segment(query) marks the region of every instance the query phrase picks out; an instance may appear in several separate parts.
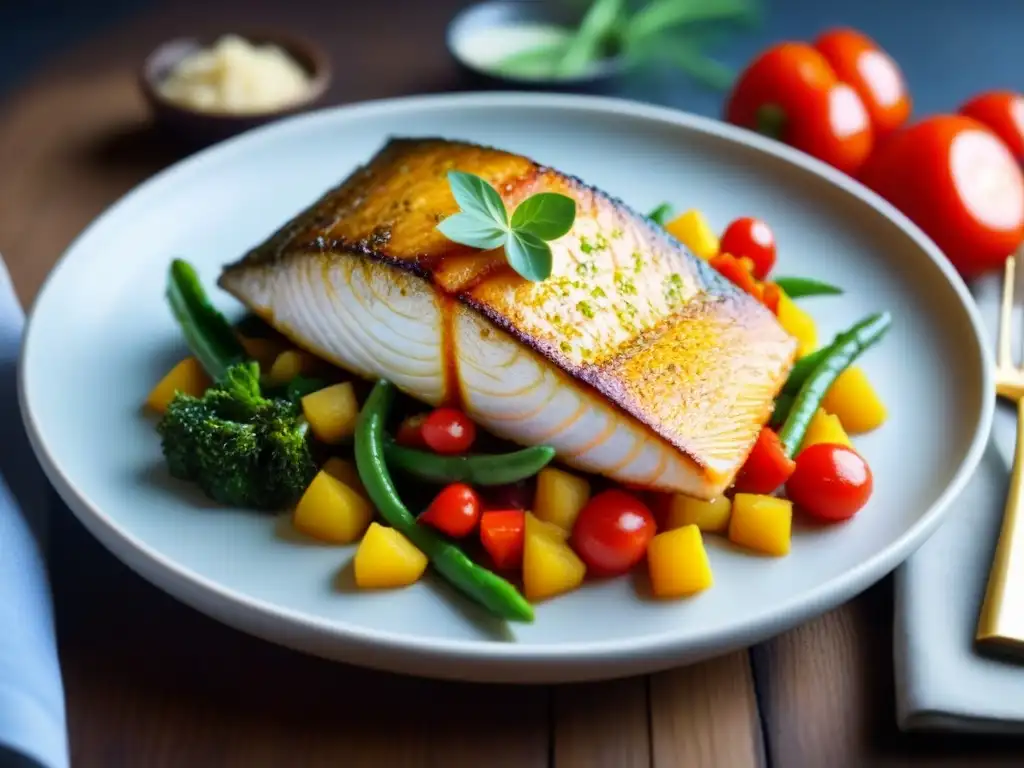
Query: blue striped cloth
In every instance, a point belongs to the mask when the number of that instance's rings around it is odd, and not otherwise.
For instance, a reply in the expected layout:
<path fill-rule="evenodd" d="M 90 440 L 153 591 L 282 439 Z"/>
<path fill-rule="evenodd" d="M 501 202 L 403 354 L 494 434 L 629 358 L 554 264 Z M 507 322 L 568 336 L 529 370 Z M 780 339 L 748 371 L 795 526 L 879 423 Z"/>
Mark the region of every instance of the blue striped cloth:
<path fill-rule="evenodd" d="M 28 444 L 19 413 L 16 372 L 24 318 L 2 259 L 0 259 L 0 425 L 4 426 L 0 447 L 0 767 L 37 764 L 46 768 L 67 768 L 69 761 L 63 690 L 56 645 L 51 594 L 45 563 L 47 484 Z"/>

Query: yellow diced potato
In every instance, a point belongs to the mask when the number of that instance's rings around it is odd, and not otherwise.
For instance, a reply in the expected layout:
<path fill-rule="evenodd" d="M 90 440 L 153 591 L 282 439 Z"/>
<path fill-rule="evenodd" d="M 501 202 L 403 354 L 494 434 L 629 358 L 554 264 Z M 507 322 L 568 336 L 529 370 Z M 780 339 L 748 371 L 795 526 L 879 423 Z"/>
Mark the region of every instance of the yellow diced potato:
<path fill-rule="evenodd" d="M 586 479 L 553 467 L 545 467 L 538 475 L 532 512 L 541 520 L 553 523 L 570 533 L 580 511 L 590 498 L 590 485 Z"/>
<path fill-rule="evenodd" d="M 329 444 L 336 444 L 342 442 L 353 435 L 359 410 L 352 382 L 344 382 L 328 386 L 305 396 L 301 400 L 303 412 L 313 434 L 319 441 Z"/>
<path fill-rule="evenodd" d="M 870 431 L 882 425 L 887 420 L 887 409 L 872 386 L 863 370 L 856 366 L 851 366 L 841 373 L 825 395 L 822 405 L 830 413 L 838 417 L 844 427 L 849 433 L 858 434 Z"/>
<path fill-rule="evenodd" d="M 697 256 L 704 259 L 710 259 L 719 254 L 719 239 L 703 215 L 697 210 L 688 210 L 668 223 L 665 228 L 671 234 L 688 248 Z"/>
<path fill-rule="evenodd" d="M 262 371 L 270 368 L 277 357 L 283 350 L 283 344 L 278 340 L 240 335 L 239 339 L 247 355 L 258 362 Z"/>
<path fill-rule="evenodd" d="M 571 532 L 557 524 L 539 519 L 534 513 L 529 513 L 529 528 L 538 535 L 544 535 L 554 540 L 563 542 L 569 539 Z"/>
<path fill-rule="evenodd" d="M 728 535 L 729 540 L 735 544 L 769 555 L 780 556 L 787 554 L 790 550 L 792 522 L 792 503 L 787 499 L 755 494 L 738 493 L 734 496 Z"/>
<path fill-rule="evenodd" d="M 731 511 L 731 500 L 725 496 L 720 496 L 713 500 L 707 501 L 680 494 L 674 494 L 671 499 L 665 519 L 665 529 L 669 530 L 695 524 L 699 530 L 708 533 L 723 533 L 727 530 Z"/>
<path fill-rule="evenodd" d="M 324 463 L 321 470 L 334 477 L 354 490 L 365 496 L 365 490 L 356 467 L 352 462 L 340 457 L 330 457 Z"/>
<path fill-rule="evenodd" d="M 396 588 L 413 584 L 422 576 L 428 564 L 428 558 L 403 535 L 393 528 L 385 527 L 375 522 L 368 528 L 359 545 L 354 560 L 354 573 L 357 586 L 364 589 Z"/>
<path fill-rule="evenodd" d="M 666 598 L 687 596 L 709 588 L 714 581 L 700 530 L 694 523 L 657 534 L 649 543 L 647 551 L 648 568 L 653 592 L 658 597 Z"/>
<path fill-rule="evenodd" d="M 839 444 L 852 447 L 852 444 L 838 417 L 828 413 L 820 407 L 815 413 L 810 422 L 800 448 L 802 450 L 819 443 Z"/>
<path fill-rule="evenodd" d="M 532 601 L 543 600 L 576 589 L 582 584 L 586 570 L 585 565 L 565 540 L 552 530 L 553 525 L 540 521 L 532 513 L 526 513 L 523 564 L 523 581 L 525 597 Z"/>
<path fill-rule="evenodd" d="M 356 490 L 325 470 L 320 470 L 298 502 L 293 514 L 293 524 L 296 529 L 316 539 L 331 543 L 348 544 L 358 540 L 373 520 L 374 510 L 368 500 Z"/>
<path fill-rule="evenodd" d="M 277 386 L 286 384 L 299 375 L 308 375 L 314 372 L 319 366 L 319 362 L 316 357 L 302 350 L 291 349 L 278 354 L 267 373 L 267 378 L 270 384 Z"/>
<path fill-rule="evenodd" d="M 797 357 L 803 357 L 816 349 L 818 344 L 817 330 L 813 318 L 784 293 L 780 291 L 777 315 L 778 323 L 791 335 L 797 339 L 798 343 Z"/>
<path fill-rule="evenodd" d="M 197 397 L 201 397 L 212 382 L 209 376 L 195 357 L 188 357 L 178 363 L 153 389 L 147 397 L 146 404 L 156 412 L 163 414 L 177 392 Z"/>

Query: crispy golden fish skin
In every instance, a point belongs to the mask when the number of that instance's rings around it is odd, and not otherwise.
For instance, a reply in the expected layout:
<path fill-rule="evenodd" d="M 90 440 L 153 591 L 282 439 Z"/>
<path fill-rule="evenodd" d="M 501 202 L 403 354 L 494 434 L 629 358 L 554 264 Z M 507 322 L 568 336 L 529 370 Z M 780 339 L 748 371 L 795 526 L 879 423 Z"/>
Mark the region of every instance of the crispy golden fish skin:
<path fill-rule="evenodd" d="M 620 202 L 577 180 L 518 155 L 486 147 L 440 139 L 392 139 L 370 161 L 222 273 L 219 284 L 298 345 L 362 377 L 391 379 L 401 390 L 431 405 L 456 404 L 484 427 L 519 444 L 552 444 L 563 463 L 627 483 L 713 499 L 727 488 L 747 456 L 793 363 L 796 343 L 758 301 L 734 287 L 658 227 Z M 437 223 L 457 210 L 446 176 L 451 169 L 478 174 L 496 187 L 510 211 L 524 198 L 541 191 L 560 192 L 577 200 L 577 219 L 568 235 L 552 243 L 554 273 L 544 282 L 525 281 L 509 269 L 501 251 L 482 252 L 453 243 L 436 230 Z"/>

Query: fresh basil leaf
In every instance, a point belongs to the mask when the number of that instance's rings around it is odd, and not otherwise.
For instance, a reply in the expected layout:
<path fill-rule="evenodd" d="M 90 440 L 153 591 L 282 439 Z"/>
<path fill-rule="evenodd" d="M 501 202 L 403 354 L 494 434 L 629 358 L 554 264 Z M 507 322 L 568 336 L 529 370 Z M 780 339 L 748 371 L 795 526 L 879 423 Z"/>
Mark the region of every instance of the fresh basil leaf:
<path fill-rule="evenodd" d="M 791 298 L 798 298 L 819 295 L 839 295 L 843 293 L 842 289 L 836 286 L 810 278 L 796 277 L 779 277 L 772 280 Z"/>
<path fill-rule="evenodd" d="M 483 179 L 476 175 L 457 171 L 449 171 L 448 176 L 450 188 L 457 203 L 464 213 L 476 214 L 483 218 L 488 219 L 503 228 L 508 228 L 508 215 L 503 201 L 495 189 Z"/>
<path fill-rule="evenodd" d="M 554 240 L 563 236 L 570 230 L 574 222 L 576 213 L 576 203 L 572 198 L 556 193 L 538 193 L 526 199 L 515 208 L 511 220 L 511 226 L 514 231 L 526 231 L 546 241 Z"/>
<path fill-rule="evenodd" d="M 551 275 L 553 259 L 551 250 L 547 243 L 535 235 L 525 231 L 510 231 L 506 239 L 505 244 L 506 256 L 509 264 L 519 275 L 528 280 L 538 282 L 546 279 Z"/>
<path fill-rule="evenodd" d="M 506 238 L 507 230 L 488 220 L 484 219 L 477 214 L 465 213 L 456 213 L 446 218 L 439 223 L 436 228 L 450 240 L 467 246 L 489 250 L 500 247 Z"/>

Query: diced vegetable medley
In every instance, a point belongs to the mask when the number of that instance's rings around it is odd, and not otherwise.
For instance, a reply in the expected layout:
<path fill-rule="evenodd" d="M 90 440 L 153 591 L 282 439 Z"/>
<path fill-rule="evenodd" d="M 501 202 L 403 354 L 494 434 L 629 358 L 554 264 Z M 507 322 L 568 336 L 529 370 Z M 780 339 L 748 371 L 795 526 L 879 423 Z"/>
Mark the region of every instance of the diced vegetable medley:
<path fill-rule="evenodd" d="M 651 218 L 737 287 L 759 301 L 797 342 L 796 362 L 730 491 L 715 499 L 705 499 L 617 485 L 559 464 L 551 446 L 508 446 L 482 430 L 458 407 L 422 408 L 382 380 L 369 389 L 256 321 L 235 329 L 209 303 L 191 266 L 177 260 L 171 267 L 168 297 L 195 355 L 179 362 L 153 389 L 145 402 L 161 418 L 158 427 L 171 474 L 197 484 L 215 501 L 273 511 L 289 511 L 296 530 L 327 545 L 356 545 L 353 563 L 357 587 L 369 590 L 402 588 L 418 581 L 430 566 L 470 600 L 509 620 L 532 620 L 534 603 L 573 591 L 589 580 L 613 578 L 644 568 L 652 594 L 659 599 L 686 599 L 712 587 L 715 556 L 708 543 L 721 538 L 754 554 L 774 558 L 787 555 L 793 545 L 793 521 L 801 516 L 830 524 L 852 518 L 867 504 L 873 487 L 872 471 L 850 438 L 884 425 L 888 411 L 863 368 L 852 363 L 888 331 L 889 314 L 869 315 L 823 346 L 814 319 L 800 299 L 814 295 L 826 302 L 842 290 L 810 277 L 771 278 L 777 258 L 775 237 L 768 225 L 751 216 L 736 220 L 719 235 L 700 212 L 692 209 L 672 218 L 666 203 Z"/>

